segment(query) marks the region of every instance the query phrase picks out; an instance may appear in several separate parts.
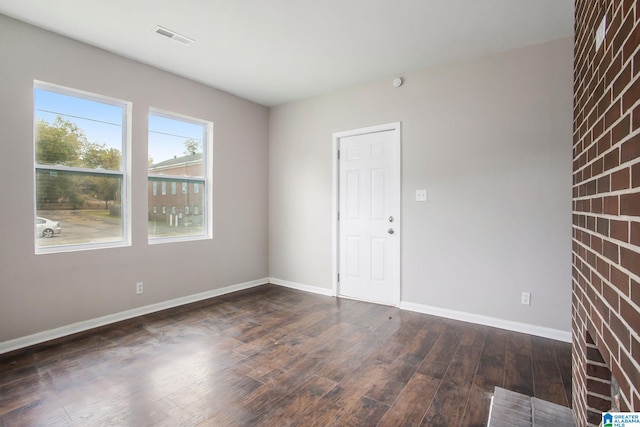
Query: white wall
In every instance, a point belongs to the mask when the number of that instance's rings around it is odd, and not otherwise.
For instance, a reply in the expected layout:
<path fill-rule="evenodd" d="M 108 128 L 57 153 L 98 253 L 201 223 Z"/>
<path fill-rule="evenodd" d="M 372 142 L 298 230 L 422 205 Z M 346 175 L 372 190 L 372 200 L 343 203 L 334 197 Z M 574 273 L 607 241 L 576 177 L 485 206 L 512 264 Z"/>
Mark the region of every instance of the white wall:
<path fill-rule="evenodd" d="M 402 301 L 570 332 L 572 81 L 572 39 L 565 39 L 472 61 L 405 75 L 405 84 L 397 89 L 391 86 L 392 79 L 273 108 L 270 117 L 269 168 L 269 273 L 274 278 L 327 289 L 332 287 L 332 227 L 332 133 L 362 127 L 398 121 L 402 122 Z M 428 188 L 429 203 L 414 202 L 415 189 Z M 532 293 L 531 307 L 520 305 L 520 294 L 523 289 Z"/>
<path fill-rule="evenodd" d="M 118 312 L 266 277 L 268 272 L 267 219 L 268 109 L 228 94 L 53 34 L 0 15 L 0 143 L 3 165 L 0 174 L 0 342 Z M 33 83 L 35 79 L 133 102 L 132 247 L 34 256 L 33 228 L 34 204 L 33 185 Z M 147 113 L 150 106 L 214 122 L 213 240 L 168 244 L 147 245 L 147 192 L 146 169 Z M 145 281 L 145 294 L 136 295 L 134 290 L 136 281 Z"/>

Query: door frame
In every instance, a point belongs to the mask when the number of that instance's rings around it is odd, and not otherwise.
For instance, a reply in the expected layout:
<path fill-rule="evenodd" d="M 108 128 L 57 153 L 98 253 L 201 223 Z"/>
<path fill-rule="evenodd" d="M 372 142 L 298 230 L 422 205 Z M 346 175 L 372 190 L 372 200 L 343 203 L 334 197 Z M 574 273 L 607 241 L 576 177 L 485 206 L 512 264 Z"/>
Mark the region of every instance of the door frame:
<path fill-rule="evenodd" d="M 401 122 L 394 122 L 385 124 L 350 130 L 333 133 L 332 158 L 332 209 L 331 213 L 332 219 L 332 291 L 333 296 L 340 296 L 338 276 L 339 270 L 339 243 L 340 245 L 339 234 L 340 231 L 338 218 L 340 195 L 340 176 L 339 159 L 340 139 L 347 137 L 389 131 L 393 132 L 393 137 L 394 149 L 396 157 L 396 178 L 398 185 L 398 222 L 400 225 L 400 231 L 397 235 L 397 239 L 394 240 L 396 248 L 395 276 L 397 285 L 395 291 L 394 306 L 399 307 L 401 300 L 401 239 L 403 226 L 402 225 L 402 183 L 401 179 L 402 175 L 401 146 Z"/>

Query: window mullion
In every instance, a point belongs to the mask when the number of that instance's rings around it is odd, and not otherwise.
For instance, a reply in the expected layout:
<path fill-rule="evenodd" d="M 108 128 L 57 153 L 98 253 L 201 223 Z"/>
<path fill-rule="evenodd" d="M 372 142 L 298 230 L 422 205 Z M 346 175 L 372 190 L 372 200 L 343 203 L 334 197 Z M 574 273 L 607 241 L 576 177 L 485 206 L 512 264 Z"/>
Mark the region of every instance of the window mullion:
<path fill-rule="evenodd" d="M 57 171 L 73 173 L 79 173 L 93 175 L 105 175 L 124 176 L 124 172 L 120 170 L 116 170 L 98 169 L 91 168 L 73 167 L 61 165 L 50 165 L 36 164 L 35 167 L 36 170 L 45 171 Z"/>

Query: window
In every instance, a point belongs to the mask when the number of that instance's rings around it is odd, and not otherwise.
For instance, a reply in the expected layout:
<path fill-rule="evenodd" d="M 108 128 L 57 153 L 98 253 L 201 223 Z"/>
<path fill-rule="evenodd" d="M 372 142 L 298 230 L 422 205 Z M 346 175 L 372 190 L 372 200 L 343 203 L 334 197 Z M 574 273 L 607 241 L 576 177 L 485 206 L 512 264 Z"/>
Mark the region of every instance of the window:
<path fill-rule="evenodd" d="M 157 214 L 157 206 L 153 206 L 153 214 Z"/>
<path fill-rule="evenodd" d="M 151 217 L 148 226 L 149 241 L 153 243 L 190 239 L 211 238 L 211 190 L 210 186 L 211 168 L 212 123 L 179 115 L 151 110 L 149 114 L 148 139 L 148 149 L 149 157 L 148 178 L 150 187 L 157 181 L 171 181 L 171 194 L 166 197 L 167 203 L 171 205 L 171 214 L 163 218 Z M 195 206 L 202 206 L 201 216 L 190 215 L 190 206 L 194 206 L 194 212 L 201 213 Z M 188 191 L 190 184 L 195 188 L 192 194 Z M 147 205 L 152 206 L 153 202 L 149 200 Z M 178 183 L 180 183 L 180 192 L 178 193 Z"/>
<path fill-rule="evenodd" d="M 167 212 L 166 206 L 162 206 L 162 214 L 166 214 Z"/>
<path fill-rule="evenodd" d="M 34 147 L 35 201 L 36 205 L 35 246 L 37 253 L 66 251 L 90 248 L 129 245 L 127 152 L 129 141 L 126 117 L 130 110 L 130 103 L 35 81 L 34 86 Z"/>
<path fill-rule="evenodd" d="M 167 194 L 166 181 L 162 181 L 161 185 L 162 189 L 161 192 L 162 190 L 162 195 L 166 195 Z"/>
<path fill-rule="evenodd" d="M 156 196 L 157 194 L 157 181 L 154 181 L 153 184 L 153 188 L 152 192 L 153 196 Z"/>
<path fill-rule="evenodd" d="M 194 206 L 194 215 L 199 215 L 199 208 L 198 206 Z"/>

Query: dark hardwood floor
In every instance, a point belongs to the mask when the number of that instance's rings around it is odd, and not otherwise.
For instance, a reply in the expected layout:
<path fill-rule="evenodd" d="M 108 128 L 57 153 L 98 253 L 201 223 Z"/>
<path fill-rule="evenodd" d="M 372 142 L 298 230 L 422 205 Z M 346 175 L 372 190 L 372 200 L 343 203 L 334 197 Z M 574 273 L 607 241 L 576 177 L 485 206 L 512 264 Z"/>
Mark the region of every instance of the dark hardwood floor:
<path fill-rule="evenodd" d="M 495 385 L 569 407 L 571 400 L 571 344 L 356 301 L 326 297 L 269 285 L 264 286 L 112 325 L 67 341 L 0 358 L 0 426 L 353 426 L 485 426 L 491 397 Z"/>

